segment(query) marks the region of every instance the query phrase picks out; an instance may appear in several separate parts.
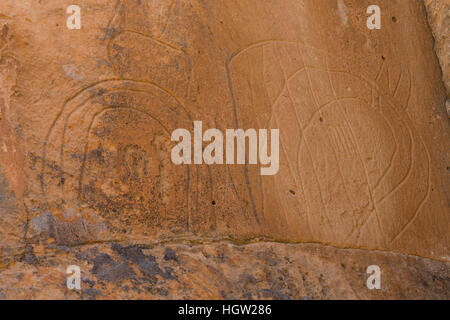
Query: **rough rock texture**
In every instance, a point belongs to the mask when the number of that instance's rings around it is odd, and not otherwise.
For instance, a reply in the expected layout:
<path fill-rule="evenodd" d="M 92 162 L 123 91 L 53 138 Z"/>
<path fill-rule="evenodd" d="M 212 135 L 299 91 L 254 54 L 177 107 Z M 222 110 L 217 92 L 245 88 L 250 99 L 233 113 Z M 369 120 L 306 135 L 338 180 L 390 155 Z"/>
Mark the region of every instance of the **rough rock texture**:
<path fill-rule="evenodd" d="M 382 30 L 366 29 L 366 8 L 373 2 L 362 0 L 277 0 L 273 1 L 133 0 L 81 0 L 82 30 L 67 30 L 66 1 L 1 0 L 0 13 L 0 298 L 421 298 L 448 298 L 450 253 L 449 162 L 449 123 L 444 109 L 446 94 L 423 2 L 414 0 L 381 0 Z M 170 133 L 177 128 L 191 129 L 193 120 L 202 120 L 204 128 L 280 128 L 280 172 L 274 176 L 261 176 L 257 165 L 175 166 L 170 159 Z M 65 287 L 65 268 L 73 263 L 82 267 L 83 291 L 74 293 Z M 365 287 L 366 267 L 377 263 L 383 270 L 383 290 L 372 292 Z"/>
<path fill-rule="evenodd" d="M 238 299 L 449 299 L 450 274 L 449 263 L 392 253 L 352 249 L 342 249 L 316 244 L 283 244 L 271 242 L 262 242 L 238 245 L 222 241 L 218 243 L 185 243 L 180 242 L 153 246 L 123 244 L 119 243 L 88 245 L 77 247 L 42 246 L 35 249 L 36 259 L 35 263 L 19 262 L 0 273 L 0 298 L 23 299 L 143 299 Z M 68 290 L 65 285 L 66 281 L 65 267 L 74 264 L 80 265 L 82 272 L 82 289 L 78 291 Z M 382 290 L 368 290 L 366 286 L 367 278 L 366 268 L 376 262 L 382 270 Z"/>
<path fill-rule="evenodd" d="M 424 0 L 428 14 L 428 20 L 433 32 L 436 43 L 434 48 L 440 60 L 443 74 L 443 79 L 447 89 L 448 94 L 450 95 L 450 42 L 449 38 L 450 22 L 450 1 L 446 0 Z M 449 108 L 450 104 L 446 106 Z"/>

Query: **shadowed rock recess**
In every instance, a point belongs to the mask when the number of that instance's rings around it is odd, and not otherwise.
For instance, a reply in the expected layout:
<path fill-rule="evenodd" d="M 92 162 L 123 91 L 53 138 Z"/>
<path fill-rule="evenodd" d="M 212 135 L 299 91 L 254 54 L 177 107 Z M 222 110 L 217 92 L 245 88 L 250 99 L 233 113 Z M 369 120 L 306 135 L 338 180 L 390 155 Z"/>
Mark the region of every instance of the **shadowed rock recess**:
<path fill-rule="evenodd" d="M 239 0 L 78 0 L 81 11 L 81 30 L 66 28 L 68 1 L 2 0 L 0 4 L 0 299 L 138 299 L 142 298 L 285 299 L 449 299 L 450 285 L 450 183 L 450 130 L 446 107 L 448 75 L 448 40 L 442 25 L 448 25 L 448 1 L 390 0 Z M 192 129 L 194 121 L 203 121 L 203 128 L 280 129 L 280 170 L 275 176 L 261 176 L 259 165 L 174 165 L 171 160 L 171 133 L 178 128 Z M 81 269 L 81 290 L 69 290 L 66 285 L 66 267 L 77 264 Z M 381 30 L 368 30 L 366 8 L 374 3 L 381 7 Z M 381 267 L 381 290 L 369 290 L 366 285 L 368 265 Z M 442 73 L 434 47 L 441 58 Z"/>

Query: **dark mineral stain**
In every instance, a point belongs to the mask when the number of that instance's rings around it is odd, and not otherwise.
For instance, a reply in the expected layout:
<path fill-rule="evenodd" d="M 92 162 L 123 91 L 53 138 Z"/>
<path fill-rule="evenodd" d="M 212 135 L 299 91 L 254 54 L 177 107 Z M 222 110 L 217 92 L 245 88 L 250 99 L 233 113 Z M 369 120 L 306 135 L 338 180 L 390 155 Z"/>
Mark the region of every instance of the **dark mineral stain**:
<path fill-rule="evenodd" d="M 13 192 L 10 189 L 8 181 L 2 172 L 0 166 L 0 204 L 4 202 L 5 204 L 9 204 L 10 201 L 12 205 L 15 201 L 15 196 Z M 7 202 L 6 200 L 12 200 Z"/>
<path fill-rule="evenodd" d="M 156 290 L 159 295 L 167 297 L 169 293 L 167 289 L 161 288 L 157 288 Z"/>
<path fill-rule="evenodd" d="M 82 294 L 83 298 L 87 298 L 89 300 L 96 300 L 97 296 L 101 295 L 101 293 L 100 291 L 93 288 L 82 289 Z"/>
<path fill-rule="evenodd" d="M 105 36 L 105 40 L 108 39 L 112 39 L 119 33 L 119 29 L 118 31 L 117 29 L 113 27 L 110 27 L 106 29 Z"/>
<path fill-rule="evenodd" d="M 258 292 L 260 293 L 262 297 L 271 299 L 282 300 L 291 300 L 292 298 L 291 296 L 279 290 L 269 289 L 263 289 Z"/>
<path fill-rule="evenodd" d="M 28 244 L 25 248 L 25 252 L 23 256 L 22 261 L 28 264 L 36 265 L 40 263 L 39 262 L 33 251 L 33 247 L 32 246 Z"/>
<path fill-rule="evenodd" d="M 163 279 L 173 279 L 177 278 L 172 274 L 172 268 L 165 268 L 165 272 L 160 268 L 157 262 L 155 257 L 151 255 L 145 255 L 142 251 L 142 249 L 136 246 L 128 246 L 124 247 L 119 244 L 112 244 L 111 247 L 121 258 L 132 263 L 136 264 L 140 272 L 147 278 L 152 282 L 157 282 L 156 275 L 160 275 Z"/>
<path fill-rule="evenodd" d="M 105 160 L 103 155 L 104 151 L 102 147 L 103 146 L 99 146 L 98 148 L 93 150 L 87 155 L 87 159 L 92 160 L 90 159 L 95 159 L 98 163 L 102 164 L 105 163 Z"/>
<path fill-rule="evenodd" d="M 136 275 L 129 265 L 127 263 L 114 261 L 109 255 L 105 253 L 100 253 L 94 260 L 94 265 L 91 271 L 96 276 L 100 279 L 112 282 L 119 280 L 128 279 L 135 279 Z"/>
<path fill-rule="evenodd" d="M 164 260 L 168 261 L 171 260 L 178 262 L 178 258 L 176 254 L 175 250 L 169 248 L 165 248 L 164 256 Z"/>

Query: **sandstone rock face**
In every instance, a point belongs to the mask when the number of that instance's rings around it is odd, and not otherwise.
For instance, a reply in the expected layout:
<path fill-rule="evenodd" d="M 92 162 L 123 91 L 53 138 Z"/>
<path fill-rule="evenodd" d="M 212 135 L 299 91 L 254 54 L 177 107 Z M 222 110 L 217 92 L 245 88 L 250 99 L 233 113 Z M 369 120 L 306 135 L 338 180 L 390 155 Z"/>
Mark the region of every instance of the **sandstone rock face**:
<path fill-rule="evenodd" d="M 65 0 L 42 4 L 32 0 L 0 2 L 0 298 L 375 298 L 449 298 L 449 245 L 449 124 L 445 110 L 446 93 L 422 1 L 381 0 L 381 30 L 369 30 L 366 26 L 368 1 L 346 0 L 205 1 L 201 0 L 157 1 L 117 0 L 114 6 L 107 0 L 80 0 L 82 29 L 68 30 Z M 175 165 L 171 160 L 171 133 L 178 128 L 192 129 L 194 120 L 202 121 L 204 128 L 280 129 L 280 170 L 275 176 L 261 176 L 260 165 Z M 367 265 L 378 264 L 385 275 L 382 290 L 368 291 L 365 282 Z M 83 290 L 71 291 L 65 287 L 66 266 L 79 265 L 83 271 Z M 432 0 L 427 7 L 439 6 Z M 446 41 L 445 33 L 437 47 Z"/>

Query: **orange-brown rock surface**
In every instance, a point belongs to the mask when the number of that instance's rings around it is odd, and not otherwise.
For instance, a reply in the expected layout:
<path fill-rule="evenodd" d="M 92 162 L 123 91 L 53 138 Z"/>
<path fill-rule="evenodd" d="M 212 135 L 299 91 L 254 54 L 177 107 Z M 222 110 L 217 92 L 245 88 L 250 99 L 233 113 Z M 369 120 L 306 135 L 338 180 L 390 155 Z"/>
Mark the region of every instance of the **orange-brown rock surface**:
<path fill-rule="evenodd" d="M 1 0 L 0 15 L 0 298 L 271 298 L 280 299 L 361 298 L 448 298 L 450 286 L 449 124 L 445 108 L 446 94 L 424 3 L 416 0 L 378 0 L 382 18 L 380 31 L 366 28 L 368 0 L 248 0 L 236 1 L 214 0 L 78 0 L 81 11 L 81 29 L 67 29 L 66 1 Z M 171 133 L 178 128 L 192 129 L 194 120 L 202 121 L 204 128 L 280 129 L 280 170 L 275 176 L 261 176 L 259 165 L 175 165 L 170 159 Z M 82 268 L 82 291 L 67 289 L 65 270 L 71 264 Z M 367 266 L 375 264 L 382 268 L 382 290 L 366 288 Z"/>

